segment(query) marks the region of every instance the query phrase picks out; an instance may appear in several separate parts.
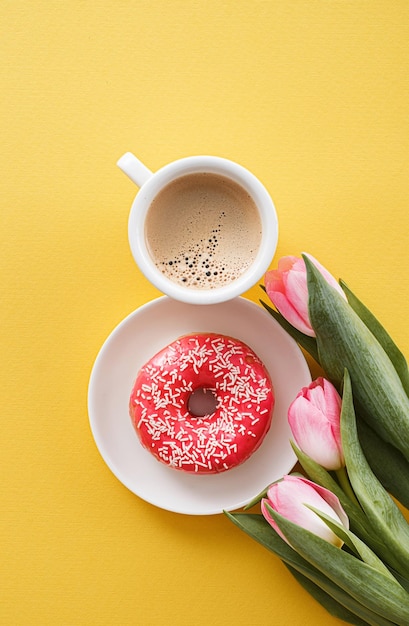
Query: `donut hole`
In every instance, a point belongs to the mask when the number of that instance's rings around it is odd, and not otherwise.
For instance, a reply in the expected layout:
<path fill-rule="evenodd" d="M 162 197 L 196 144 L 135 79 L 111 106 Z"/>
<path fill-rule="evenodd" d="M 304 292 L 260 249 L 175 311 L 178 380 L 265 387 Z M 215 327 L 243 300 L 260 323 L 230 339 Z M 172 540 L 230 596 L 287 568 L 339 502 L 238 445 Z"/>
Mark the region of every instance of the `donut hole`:
<path fill-rule="evenodd" d="M 189 413 L 194 417 L 201 417 L 210 416 L 216 412 L 218 406 L 218 402 L 216 393 L 213 389 L 205 387 L 198 387 L 189 395 L 187 406 Z"/>

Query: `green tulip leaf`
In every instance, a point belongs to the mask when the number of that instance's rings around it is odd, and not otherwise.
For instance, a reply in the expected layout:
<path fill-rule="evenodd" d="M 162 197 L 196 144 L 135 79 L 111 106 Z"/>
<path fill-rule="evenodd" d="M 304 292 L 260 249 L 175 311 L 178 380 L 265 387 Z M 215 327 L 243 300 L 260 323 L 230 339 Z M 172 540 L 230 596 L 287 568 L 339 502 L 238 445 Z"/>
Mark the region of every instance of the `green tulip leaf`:
<path fill-rule="evenodd" d="M 339 282 L 351 306 L 372 333 L 377 339 L 388 355 L 394 366 L 401 380 L 403 387 L 409 397 L 409 371 L 407 362 L 404 356 L 385 329 L 371 312 L 353 293 L 349 288 L 344 281 L 340 280 Z"/>
<path fill-rule="evenodd" d="M 409 463 L 397 449 L 380 438 L 377 434 L 364 420 L 357 418 L 357 429 L 359 438 L 363 452 L 372 470 L 387 491 L 391 493 L 402 505 L 409 509 Z"/>
<path fill-rule="evenodd" d="M 312 533 L 286 519 L 271 509 L 270 514 L 297 553 L 362 605 L 377 615 L 401 626 L 407 626 L 409 622 L 409 595 L 403 587 L 395 580 L 390 578 L 354 556 L 338 548 Z"/>
<path fill-rule="evenodd" d="M 356 626 L 364 624 L 370 624 L 374 626 L 391 626 L 393 622 L 379 616 L 359 602 L 302 557 L 294 550 L 271 528 L 262 515 L 258 514 L 232 513 L 225 512 L 226 516 L 239 528 L 256 541 L 280 558 L 286 566 L 291 568 L 292 573 L 297 572 L 299 581 L 311 594 L 318 601 L 332 614 Z"/>
<path fill-rule="evenodd" d="M 409 593 L 409 578 L 407 578 L 403 576 L 394 570 L 392 568 L 392 574 L 405 590 Z"/>
<path fill-rule="evenodd" d="M 319 364 L 319 360 L 317 348 L 317 344 L 315 338 L 306 335 L 295 328 L 277 311 L 261 300 L 260 301 L 261 304 L 266 310 L 280 325 L 301 347 L 313 357 L 315 361 Z"/>
<path fill-rule="evenodd" d="M 366 620 L 362 619 L 356 614 L 349 610 L 310 579 L 289 565 L 284 563 L 287 568 L 300 585 L 318 602 L 327 610 L 327 612 L 337 618 L 354 626 L 366 626 L 370 623 L 378 625 L 381 624 L 384 626 L 393 624 L 388 620 L 383 620 L 379 622 L 376 616 L 376 621 L 370 622 Z"/>
<path fill-rule="evenodd" d="M 244 508 L 245 511 L 251 508 L 257 504 L 264 498 L 267 496 L 268 487 L 265 489 L 252 499 Z"/>
<path fill-rule="evenodd" d="M 345 367 L 349 371 L 358 412 L 380 436 L 400 450 L 409 461 L 409 401 L 400 379 L 389 357 L 379 342 L 344 298 L 324 278 L 308 257 L 303 256 L 306 265 L 309 299 L 309 314 L 311 323 L 315 331 L 320 362 L 329 379 L 340 389 L 342 385 Z"/>
<path fill-rule="evenodd" d="M 322 520 L 337 537 L 347 545 L 350 550 L 358 556 L 366 563 L 379 571 L 385 575 L 395 580 L 389 569 L 385 566 L 382 560 L 357 536 L 348 529 L 321 511 L 310 505 L 305 505 L 311 510 Z"/>
<path fill-rule="evenodd" d="M 400 510 L 372 471 L 362 451 L 358 436 L 354 409 L 350 376 L 347 370 L 345 370 L 341 415 L 341 437 L 348 474 L 355 493 L 370 523 L 384 544 L 388 546 L 390 554 L 394 561 L 389 564 L 406 577 L 409 573 L 409 526 Z"/>

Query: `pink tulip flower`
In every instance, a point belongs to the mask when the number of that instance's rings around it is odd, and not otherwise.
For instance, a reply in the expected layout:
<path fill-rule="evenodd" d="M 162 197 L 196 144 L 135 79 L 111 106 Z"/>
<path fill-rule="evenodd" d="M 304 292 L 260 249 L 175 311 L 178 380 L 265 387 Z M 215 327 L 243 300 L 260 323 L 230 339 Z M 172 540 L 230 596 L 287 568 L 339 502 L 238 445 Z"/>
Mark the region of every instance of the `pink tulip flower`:
<path fill-rule="evenodd" d="M 304 334 L 313 337 L 316 335 L 309 320 L 308 301 L 307 274 L 304 259 L 293 256 L 285 256 L 279 260 L 277 269 L 271 270 L 266 273 L 264 281 L 267 294 L 274 305 L 284 318 L 293 326 Z M 346 299 L 345 294 L 336 280 L 315 258 L 310 255 L 306 255 L 322 274 L 329 284 L 332 286 Z"/>
<path fill-rule="evenodd" d="M 341 398 L 334 386 L 326 379 L 319 377 L 307 387 L 302 388 L 288 409 L 288 420 L 296 444 L 307 455 L 323 467 L 329 470 L 340 470 L 345 464 L 342 446 L 340 428 Z"/>
<path fill-rule="evenodd" d="M 311 506 L 335 520 L 345 528 L 349 529 L 349 520 L 337 497 L 333 493 L 303 477 L 287 475 L 280 481 L 275 483 L 269 487 L 266 498 L 262 500 L 261 507 L 263 516 L 278 534 L 290 545 L 288 541 L 269 512 L 267 504 L 275 511 L 285 518 L 336 546 L 341 547 L 343 543 L 318 515 L 308 507 Z"/>

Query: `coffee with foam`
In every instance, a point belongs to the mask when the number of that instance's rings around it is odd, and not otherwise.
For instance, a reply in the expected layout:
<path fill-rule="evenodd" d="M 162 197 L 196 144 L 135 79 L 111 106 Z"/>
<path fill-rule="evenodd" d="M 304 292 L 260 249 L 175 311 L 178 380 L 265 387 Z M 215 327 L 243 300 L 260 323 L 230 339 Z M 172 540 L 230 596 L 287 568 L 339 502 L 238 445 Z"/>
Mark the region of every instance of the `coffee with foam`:
<path fill-rule="evenodd" d="M 256 257 L 261 241 L 262 226 L 258 210 L 252 198 L 242 186 L 229 178 L 218 174 L 208 173 L 185 174 L 176 179 L 163 188 L 152 201 L 147 214 L 145 226 L 145 238 L 149 252 L 157 267 L 167 278 L 180 285 L 196 289 L 212 289 L 230 284 L 249 268 Z"/>

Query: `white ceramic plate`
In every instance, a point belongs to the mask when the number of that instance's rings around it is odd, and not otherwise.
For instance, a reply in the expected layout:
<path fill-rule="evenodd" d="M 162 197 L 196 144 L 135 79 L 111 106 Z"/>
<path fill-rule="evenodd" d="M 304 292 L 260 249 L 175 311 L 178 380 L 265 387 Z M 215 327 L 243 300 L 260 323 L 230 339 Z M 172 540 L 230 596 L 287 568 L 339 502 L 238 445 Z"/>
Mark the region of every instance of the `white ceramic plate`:
<path fill-rule="evenodd" d="M 165 296 L 148 303 L 126 317 L 116 328 L 104 343 L 97 357 L 91 373 L 88 396 L 88 406 L 91 429 L 97 446 L 108 467 L 125 486 L 139 497 L 156 506 L 170 511 L 192 515 L 209 515 L 240 508 L 248 503 L 269 484 L 290 471 L 295 463 L 296 459 L 289 442 L 291 435 L 287 421 L 287 409 L 299 390 L 311 382 L 309 368 L 301 351 L 295 342 L 264 309 L 250 301 L 240 297 L 226 303 L 213 305 L 191 305 L 175 301 Z M 214 332 L 232 336 L 245 342 L 256 352 L 269 370 L 275 390 L 276 400 L 271 428 L 259 449 L 242 465 L 223 473 L 214 475 L 191 475 L 169 468 L 157 460 L 142 447 L 133 428 L 128 411 L 129 396 L 137 373 L 141 366 L 157 352 L 180 336 L 192 332 Z"/>

